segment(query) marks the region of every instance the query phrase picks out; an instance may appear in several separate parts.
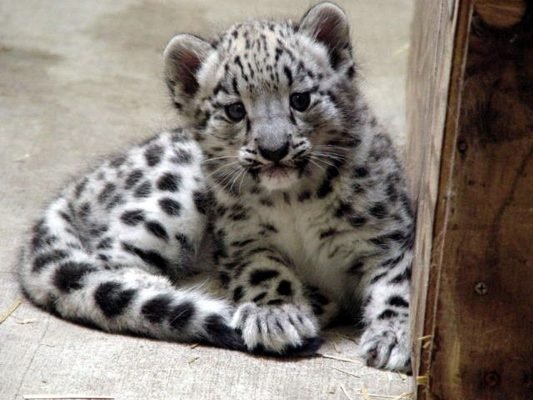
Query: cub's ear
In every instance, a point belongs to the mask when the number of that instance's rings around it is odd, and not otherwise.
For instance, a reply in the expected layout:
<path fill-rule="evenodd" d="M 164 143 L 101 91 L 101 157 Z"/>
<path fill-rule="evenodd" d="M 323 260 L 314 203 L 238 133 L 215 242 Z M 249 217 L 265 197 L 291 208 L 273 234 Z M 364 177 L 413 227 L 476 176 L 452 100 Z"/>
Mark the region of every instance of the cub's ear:
<path fill-rule="evenodd" d="M 206 41 L 198 37 L 187 34 L 179 34 L 172 38 L 168 44 L 164 52 L 165 78 L 167 84 L 175 102 L 179 102 L 179 99 L 184 100 L 192 98 L 196 93 L 199 87 L 197 76 L 199 70 L 205 59 L 212 49 L 211 45 Z M 179 103 L 175 105 L 180 107 Z"/>
<path fill-rule="evenodd" d="M 343 58 L 351 56 L 351 45 L 349 27 L 347 17 L 343 10 L 335 4 L 328 2 L 324 2 L 311 7 L 302 18 L 299 25 L 299 31 L 305 33 L 319 42 L 325 45 L 330 56 L 330 61 L 334 69 L 343 61 Z"/>

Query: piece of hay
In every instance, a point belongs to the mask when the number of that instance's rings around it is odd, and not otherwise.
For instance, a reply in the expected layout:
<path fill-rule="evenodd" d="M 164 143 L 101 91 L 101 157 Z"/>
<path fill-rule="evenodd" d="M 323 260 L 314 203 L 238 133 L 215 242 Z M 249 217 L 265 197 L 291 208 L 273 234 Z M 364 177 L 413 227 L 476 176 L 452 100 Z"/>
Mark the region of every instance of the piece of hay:
<path fill-rule="evenodd" d="M 422 343 L 422 348 L 425 349 L 426 349 L 431 346 L 433 337 L 433 335 L 427 335 L 417 338 L 417 341 L 421 341 Z"/>
<path fill-rule="evenodd" d="M 22 325 L 30 324 L 34 323 L 38 321 L 37 319 L 24 319 L 18 318 L 14 316 L 13 317 L 14 319 L 17 324 Z"/>
<path fill-rule="evenodd" d="M 425 376 L 417 376 L 416 379 L 416 384 L 420 386 L 427 386 L 428 384 L 428 380 L 429 380 L 427 375 L 423 375 Z"/>
<path fill-rule="evenodd" d="M 341 384 L 340 386 L 341 390 L 344 394 L 349 400 L 353 400 L 352 399 L 347 392 L 343 385 Z"/>
<path fill-rule="evenodd" d="M 333 347 L 336 352 L 336 353 L 340 354 L 341 352 L 338 348 L 335 342 L 332 342 Z"/>
<path fill-rule="evenodd" d="M 371 400 L 371 398 L 379 398 L 395 400 L 404 400 L 411 399 L 413 394 L 411 393 L 406 392 L 399 395 L 384 395 L 366 392 L 366 396 L 367 395 L 369 400 Z"/>
<path fill-rule="evenodd" d="M 14 313 L 17 308 L 22 304 L 22 301 L 23 300 L 19 299 L 9 307 L 4 313 L 0 315 L 0 324 L 1 324 L 13 313 Z"/>
<path fill-rule="evenodd" d="M 336 333 L 336 337 L 340 339 L 342 339 L 350 341 L 356 344 L 359 344 L 359 341 L 350 336 L 340 333 Z"/>
<path fill-rule="evenodd" d="M 328 394 L 335 394 L 336 392 L 337 387 L 335 385 L 331 385 L 328 391 Z"/>
<path fill-rule="evenodd" d="M 356 360 L 349 359 L 340 357 L 338 357 L 331 355 L 318 353 L 318 355 L 324 358 L 333 359 L 338 361 L 347 362 L 353 363 L 360 364 L 360 362 Z"/>
<path fill-rule="evenodd" d="M 190 365 L 199 359 L 201 357 L 196 357 L 192 358 L 192 359 L 188 361 L 189 366 Z"/>
<path fill-rule="evenodd" d="M 363 385 L 360 390 L 361 390 L 361 393 L 364 399 L 365 400 L 371 400 L 367 389 L 366 386 Z"/>
<path fill-rule="evenodd" d="M 31 394 L 29 395 L 23 395 L 23 399 L 28 400 L 114 400 L 114 397 L 108 396 L 81 395 L 68 394 L 64 395 L 59 395 Z"/>
<path fill-rule="evenodd" d="M 358 378 L 360 378 L 360 376 L 355 374 L 356 373 L 354 373 L 337 368 L 333 367 L 329 367 L 340 372 L 342 372 L 348 375 Z"/>
<path fill-rule="evenodd" d="M 408 51 L 410 47 L 409 43 L 405 43 L 396 50 L 393 52 L 393 56 L 395 56 L 399 55 Z"/>
<path fill-rule="evenodd" d="M 394 398 L 394 400 L 405 400 L 414 399 L 414 393 L 412 392 L 406 392 L 399 395 L 399 396 Z"/>

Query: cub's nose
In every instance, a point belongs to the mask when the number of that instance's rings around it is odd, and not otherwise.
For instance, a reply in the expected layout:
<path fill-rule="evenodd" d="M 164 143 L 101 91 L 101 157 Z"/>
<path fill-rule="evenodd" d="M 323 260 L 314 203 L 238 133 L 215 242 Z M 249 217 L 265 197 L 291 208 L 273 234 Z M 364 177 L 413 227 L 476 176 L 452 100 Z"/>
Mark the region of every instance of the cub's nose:
<path fill-rule="evenodd" d="M 260 145 L 258 148 L 260 155 L 267 160 L 274 162 L 279 162 L 288 154 L 289 150 L 289 142 L 287 141 L 280 147 L 274 148 L 274 149 Z"/>

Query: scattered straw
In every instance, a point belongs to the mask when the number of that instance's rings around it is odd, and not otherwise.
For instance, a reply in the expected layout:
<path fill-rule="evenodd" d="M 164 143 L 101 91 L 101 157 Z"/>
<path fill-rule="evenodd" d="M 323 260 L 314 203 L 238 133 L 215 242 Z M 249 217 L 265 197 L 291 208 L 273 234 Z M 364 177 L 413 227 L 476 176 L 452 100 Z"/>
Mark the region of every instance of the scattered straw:
<path fill-rule="evenodd" d="M 360 378 L 360 376 L 348 371 L 334 367 L 330 367 L 330 368 L 346 374 L 357 378 Z"/>
<path fill-rule="evenodd" d="M 199 343 L 195 343 L 191 345 L 190 348 L 190 349 L 194 349 L 200 345 Z"/>
<path fill-rule="evenodd" d="M 400 378 L 404 383 L 407 380 L 405 375 L 402 374 L 398 372 L 395 373 L 398 378 Z"/>
<path fill-rule="evenodd" d="M 18 318 L 14 316 L 13 317 L 15 320 L 16 324 L 23 325 L 30 324 L 34 323 L 38 321 L 37 319 L 24 319 Z"/>
<path fill-rule="evenodd" d="M 20 157 L 15 159 L 15 162 L 21 162 L 26 160 L 30 158 L 30 154 L 28 153 L 25 154 Z"/>
<path fill-rule="evenodd" d="M 359 361 L 345 358 L 333 356 L 334 355 L 323 354 L 319 353 L 318 355 L 324 358 L 332 359 L 335 360 L 345 362 L 360 364 L 360 362 Z"/>
<path fill-rule="evenodd" d="M 339 354 L 342 352 L 338 349 L 338 348 L 335 342 L 332 342 L 333 347 L 335 351 Z"/>
<path fill-rule="evenodd" d="M 416 379 L 416 384 L 420 386 L 427 386 L 428 384 L 428 376 L 426 375 L 422 376 L 417 376 Z"/>
<path fill-rule="evenodd" d="M 353 400 L 352 399 L 348 393 L 347 392 L 343 385 L 341 384 L 340 386 L 341 390 L 344 394 L 349 400 Z"/>
<path fill-rule="evenodd" d="M 399 395 L 387 395 L 383 394 L 369 393 L 367 388 L 363 385 L 360 390 L 361 394 L 362 395 L 364 400 L 380 399 L 403 400 L 408 400 L 413 398 L 413 393 L 411 392 L 406 392 Z"/>
<path fill-rule="evenodd" d="M 405 400 L 414 399 L 414 393 L 412 392 L 406 392 L 399 395 L 399 396 L 394 398 L 394 400 Z"/>
<path fill-rule="evenodd" d="M 371 400 L 371 399 L 368 392 L 367 388 L 363 385 L 360 390 L 361 390 L 361 393 L 364 399 L 365 400 Z"/>
<path fill-rule="evenodd" d="M 368 399 L 374 398 L 378 398 L 397 400 L 406 400 L 411 398 L 412 397 L 412 393 L 403 393 L 399 395 L 385 395 L 370 393 L 367 390 L 366 394 L 368 397 Z"/>
<path fill-rule="evenodd" d="M 29 395 L 23 395 L 23 399 L 28 400 L 112 400 L 115 398 L 111 396 L 104 396 L 82 395 L 75 395 L 71 394 L 65 395 L 50 395 L 34 394 Z"/>
<path fill-rule="evenodd" d="M 201 357 L 196 357 L 192 358 L 192 359 L 188 361 L 189 366 L 190 365 L 199 359 Z"/>
<path fill-rule="evenodd" d="M 422 345 L 423 348 L 426 349 L 432 344 L 433 335 L 427 335 L 418 338 L 417 341 L 419 341 L 423 342 Z"/>
<path fill-rule="evenodd" d="M 338 333 L 337 336 L 338 338 L 350 341 L 356 344 L 360 343 L 355 339 L 354 338 L 344 334 Z"/>
<path fill-rule="evenodd" d="M 408 43 L 403 44 L 403 45 L 393 52 L 393 56 L 395 56 L 399 55 L 408 51 L 410 46 L 409 47 L 409 43 Z"/>
<path fill-rule="evenodd" d="M 19 299 L 16 301 L 10 307 L 9 309 L 2 314 L 0 316 L 0 324 L 2 324 L 22 303 L 22 301 L 23 300 Z"/>

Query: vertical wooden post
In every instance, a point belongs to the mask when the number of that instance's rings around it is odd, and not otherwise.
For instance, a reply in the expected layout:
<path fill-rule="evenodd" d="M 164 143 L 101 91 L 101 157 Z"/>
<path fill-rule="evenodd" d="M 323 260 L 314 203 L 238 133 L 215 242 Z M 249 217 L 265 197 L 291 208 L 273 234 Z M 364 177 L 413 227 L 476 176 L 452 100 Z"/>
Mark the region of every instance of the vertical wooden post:
<path fill-rule="evenodd" d="M 430 2 L 418 0 L 415 17 L 407 101 L 410 138 L 407 155 L 412 178 L 412 191 L 418 200 L 417 253 L 414 272 L 413 331 L 415 367 L 419 385 L 417 392 L 420 399 L 503 399 L 508 400 L 533 398 L 533 183 L 533 6 L 524 0 L 476 0 L 450 1 Z"/>
<path fill-rule="evenodd" d="M 457 98 L 463 73 L 467 38 L 472 9 L 472 1 L 455 2 L 442 0 L 437 2 L 418 0 L 415 5 L 407 87 L 407 121 L 408 125 L 407 160 L 407 167 L 410 177 L 410 190 L 417 205 L 417 226 L 416 251 L 413 274 L 412 319 L 414 373 L 425 377 L 429 368 L 431 339 L 428 333 L 432 331 L 432 323 L 436 297 L 435 289 L 437 282 L 437 270 L 434 265 L 437 256 L 433 252 L 435 210 L 438 196 L 438 189 L 445 124 L 451 125 L 457 122 L 458 102 L 453 102 L 452 98 Z"/>

